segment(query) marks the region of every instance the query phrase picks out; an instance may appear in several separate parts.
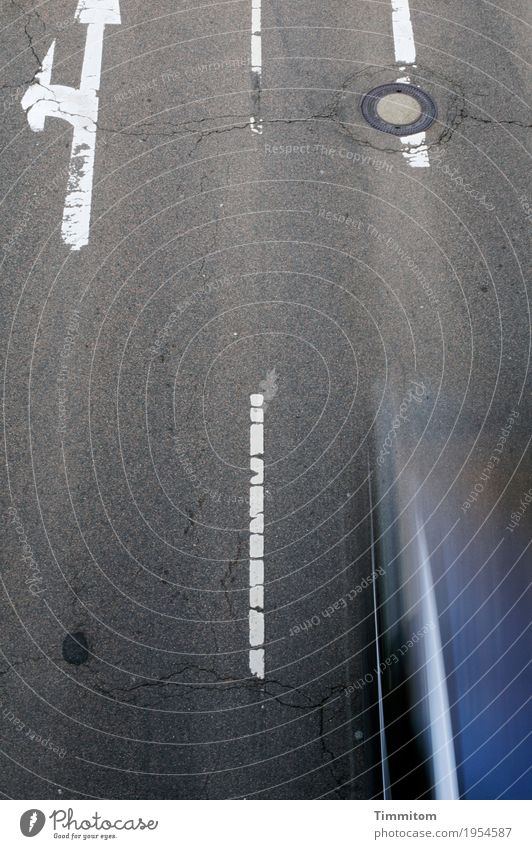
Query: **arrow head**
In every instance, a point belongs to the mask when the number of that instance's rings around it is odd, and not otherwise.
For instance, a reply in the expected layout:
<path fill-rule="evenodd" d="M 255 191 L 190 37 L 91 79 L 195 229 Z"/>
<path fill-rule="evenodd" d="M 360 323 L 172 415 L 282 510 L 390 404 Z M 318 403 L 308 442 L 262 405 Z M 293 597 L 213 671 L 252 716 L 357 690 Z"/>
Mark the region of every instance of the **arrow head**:
<path fill-rule="evenodd" d="M 40 132 L 44 131 L 45 119 L 47 114 L 47 105 L 50 100 L 54 100 L 51 84 L 51 76 L 53 67 L 55 46 L 55 39 L 44 57 L 40 71 L 35 75 L 35 80 L 26 91 L 21 101 L 21 106 L 27 114 L 28 123 L 33 131 Z"/>

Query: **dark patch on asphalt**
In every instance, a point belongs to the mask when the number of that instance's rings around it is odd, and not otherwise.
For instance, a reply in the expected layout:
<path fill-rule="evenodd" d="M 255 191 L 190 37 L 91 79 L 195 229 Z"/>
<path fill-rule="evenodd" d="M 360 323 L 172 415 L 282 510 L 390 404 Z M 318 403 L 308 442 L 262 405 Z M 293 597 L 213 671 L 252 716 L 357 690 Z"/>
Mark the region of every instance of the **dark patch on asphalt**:
<path fill-rule="evenodd" d="M 81 632 L 75 632 L 66 636 L 63 641 L 62 648 L 62 654 L 65 661 L 74 665 L 81 665 L 87 662 L 89 657 L 88 644 L 85 635 Z"/>

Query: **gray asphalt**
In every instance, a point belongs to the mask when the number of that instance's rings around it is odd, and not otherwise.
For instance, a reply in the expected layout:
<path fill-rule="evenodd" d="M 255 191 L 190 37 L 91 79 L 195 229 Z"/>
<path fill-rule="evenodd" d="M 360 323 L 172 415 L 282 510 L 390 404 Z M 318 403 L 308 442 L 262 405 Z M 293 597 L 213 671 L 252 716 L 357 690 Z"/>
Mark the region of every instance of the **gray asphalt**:
<path fill-rule="evenodd" d="M 32 133 L 19 102 L 54 37 L 57 41 L 52 82 L 78 85 L 86 27 L 74 21 L 75 2 L 2 3 L 0 223 L 5 459 L 2 469 L 1 792 L 8 798 L 369 798 L 380 795 L 372 579 L 374 530 L 370 506 L 386 491 L 379 456 L 401 403 L 417 384 L 421 400 L 400 430 L 401 449 L 424 500 L 437 505 L 440 539 L 459 518 L 463 541 L 480 540 L 495 499 L 503 498 L 488 532 L 499 533 L 529 485 L 530 317 L 526 280 L 532 210 L 529 133 L 530 7 L 523 1 L 501 3 L 415 0 L 411 5 L 418 60 L 410 75 L 437 103 L 438 117 L 426 134 L 431 168 L 411 168 L 398 138 L 370 128 L 360 113 L 360 97 L 374 86 L 397 79 L 390 2 L 263 0 L 263 72 L 259 91 L 250 67 L 251 0 L 213 4 L 122 1 L 122 24 L 105 30 L 90 244 L 71 253 L 60 236 L 72 131 L 64 121 L 48 118 L 43 134 Z M 249 677 L 248 587 L 249 395 L 263 386 L 271 393 L 265 416 L 266 505 L 265 558 L 266 680 Z M 521 412 L 500 468 L 468 516 L 459 509 L 478 479 L 497 436 L 514 408 Z M 65 661 L 62 641 L 73 632 L 86 638 L 88 655 Z M 262 134 L 250 132 L 250 115 L 262 118 Z M 372 681 L 362 688 L 350 686 L 366 674 Z"/>

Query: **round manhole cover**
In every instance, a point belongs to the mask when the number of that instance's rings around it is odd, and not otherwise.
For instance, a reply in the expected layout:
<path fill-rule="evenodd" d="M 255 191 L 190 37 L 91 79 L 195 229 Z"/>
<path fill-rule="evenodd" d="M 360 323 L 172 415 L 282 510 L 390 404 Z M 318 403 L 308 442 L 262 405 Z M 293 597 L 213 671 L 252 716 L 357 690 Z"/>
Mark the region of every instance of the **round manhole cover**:
<path fill-rule="evenodd" d="M 437 115 L 436 105 L 430 96 L 426 92 L 414 85 L 399 82 L 380 85 L 367 93 L 363 98 L 361 104 L 362 113 L 371 126 L 383 132 L 401 136 L 410 135 L 426 130 L 432 123 Z"/>

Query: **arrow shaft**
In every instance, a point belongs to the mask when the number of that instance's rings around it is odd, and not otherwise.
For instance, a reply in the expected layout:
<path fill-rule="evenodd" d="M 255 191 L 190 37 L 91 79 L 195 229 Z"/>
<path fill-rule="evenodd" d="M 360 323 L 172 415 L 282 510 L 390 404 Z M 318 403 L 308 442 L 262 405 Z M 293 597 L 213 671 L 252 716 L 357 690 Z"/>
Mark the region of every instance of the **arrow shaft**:
<path fill-rule="evenodd" d="M 80 90 L 85 91 L 89 90 L 98 91 L 100 86 L 101 71 L 103 50 L 103 41 L 105 24 L 96 23 L 92 23 L 87 25 L 86 43 L 80 83 Z"/>
<path fill-rule="evenodd" d="M 74 127 L 68 182 L 62 224 L 62 239 L 72 250 L 77 251 L 89 242 L 96 137 L 96 128 L 84 127 Z"/>

